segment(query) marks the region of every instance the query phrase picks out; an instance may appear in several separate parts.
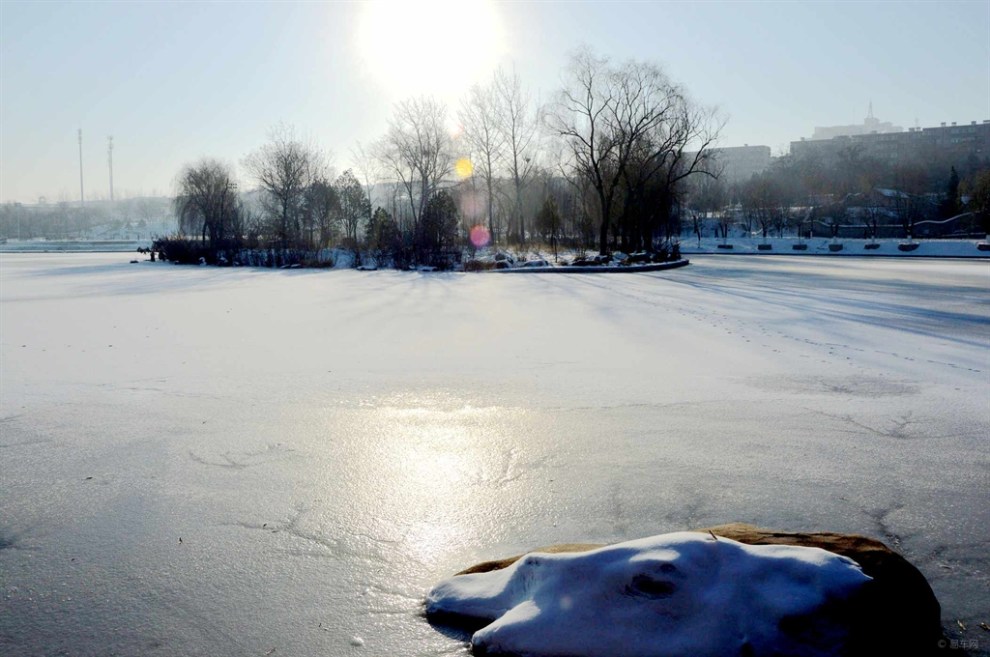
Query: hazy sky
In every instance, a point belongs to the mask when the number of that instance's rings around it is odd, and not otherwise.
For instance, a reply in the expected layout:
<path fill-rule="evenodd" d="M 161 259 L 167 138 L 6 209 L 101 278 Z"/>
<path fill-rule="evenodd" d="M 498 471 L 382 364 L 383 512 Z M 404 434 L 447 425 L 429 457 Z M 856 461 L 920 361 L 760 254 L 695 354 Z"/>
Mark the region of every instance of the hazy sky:
<path fill-rule="evenodd" d="M 369 143 L 383 134 L 393 103 L 415 93 L 433 93 L 454 102 L 471 82 L 488 77 L 494 64 L 514 65 L 534 94 L 551 95 L 568 54 L 581 42 L 617 59 L 636 58 L 660 63 L 702 103 L 718 105 L 729 118 L 722 145 L 765 144 L 777 152 L 819 126 L 861 122 L 872 99 L 876 117 L 905 126 L 990 119 L 990 1 L 956 2 L 437 2 L 385 4 L 330 2 L 0 2 L 0 201 L 77 200 L 79 192 L 77 129 L 83 129 L 86 198 L 108 197 L 106 136 L 114 135 L 114 195 L 169 194 L 181 165 L 207 155 L 236 164 L 265 141 L 272 125 L 283 121 L 334 153 L 337 170 L 347 167 L 355 142 Z"/>

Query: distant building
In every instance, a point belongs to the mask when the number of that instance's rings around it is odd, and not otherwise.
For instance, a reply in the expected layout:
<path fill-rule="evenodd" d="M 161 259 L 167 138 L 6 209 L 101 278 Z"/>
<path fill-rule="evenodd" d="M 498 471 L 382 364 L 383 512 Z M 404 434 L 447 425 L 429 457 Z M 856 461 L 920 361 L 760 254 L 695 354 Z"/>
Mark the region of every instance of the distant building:
<path fill-rule="evenodd" d="M 949 160 L 961 163 L 973 159 L 978 162 L 990 161 L 990 119 L 979 123 L 973 121 L 969 124 L 959 125 L 955 123 L 928 128 L 912 128 L 905 132 L 874 133 L 832 137 L 828 139 L 816 139 L 791 142 L 790 150 L 791 156 L 800 157 L 815 154 L 825 157 L 834 157 L 844 150 L 855 147 L 863 156 L 872 157 L 893 164 L 912 161 L 926 163 Z"/>
<path fill-rule="evenodd" d="M 903 128 L 888 122 L 882 122 L 873 116 L 872 101 L 869 106 L 868 114 L 862 124 L 820 127 L 815 127 L 811 140 L 829 140 L 836 137 L 874 134 L 897 133 L 903 132 Z"/>
<path fill-rule="evenodd" d="M 771 151 L 769 146 L 755 146 L 746 145 L 739 147 L 714 148 L 712 152 L 717 162 L 722 168 L 721 180 L 729 184 L 748 181 L 754 174 L 763 173 L 771 164 Z M 688 157 L 694 154 L 689 152 Z"/>

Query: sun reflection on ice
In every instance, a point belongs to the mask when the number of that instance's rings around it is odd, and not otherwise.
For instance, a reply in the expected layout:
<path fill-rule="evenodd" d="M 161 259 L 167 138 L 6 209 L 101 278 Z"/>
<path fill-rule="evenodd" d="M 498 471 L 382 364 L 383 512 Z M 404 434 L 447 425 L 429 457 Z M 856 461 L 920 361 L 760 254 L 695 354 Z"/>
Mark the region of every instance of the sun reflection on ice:
<path fill-rule="evenodd" d="M 404 529 L 403 550 L 410 556 L 425 563 L 433 562 L 465 543 L 472 531 L 487 531 L 487 527 L 479 526 L 476 516 L 484 507 L 485 485 L 504 470 L 502 445 L 504 426 L 497 421 L 506 411 L 499 407 L 477 407 L 461 403 L 443 395 L 431 396 L 405 396 L 393 399 L 373 409 L 363 423 L 380 438 L 374 457 L 374 471 L 367 474 L 369 487 L 374 493 L 374 514 Z"/>

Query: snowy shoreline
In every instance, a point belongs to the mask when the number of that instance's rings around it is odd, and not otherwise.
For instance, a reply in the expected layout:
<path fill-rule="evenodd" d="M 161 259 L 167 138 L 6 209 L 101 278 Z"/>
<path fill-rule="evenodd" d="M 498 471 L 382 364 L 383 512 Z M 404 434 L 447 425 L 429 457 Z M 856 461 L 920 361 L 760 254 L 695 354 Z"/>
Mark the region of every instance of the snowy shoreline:
<path fill-rule="evenodd" d="M 794 237 L 779 238 L 735 237 L 727 241 L 732 248 L 722 248 L 722 238 L 703 238 L 699 244 L 695 238 L 687 237 L 678 244 L 683 255 L 749 255 L 890 258 L 945 258 L 990 259 L 990 247 L 983 240 L 915 240 L 911 244 L 917 246 L 911 251 L 900 250 L 900 245 L 909 244 L 905 239 L 884 239 L 878 240 L 842 238 L 836 241 L 820 237 L 799 241 Z M 0 244 L 0 254 L 33 253 L 136 253 L 138 248 L 150 248 L 150 241 L 57 241 L 24 240 Z M 584 271 L 593 272 L 611 271 L 600 267 L 559 267 L 568 272 L 575 273 Z M 630 267 L 614 268 L 617 271 L 633 271 Z M 654 271 L 652 264 L 649 269 L 638 268 L 634 271 Z M 795 250 L 794 245 L 805 245 L 803 250 Z M 840 243 L 840 251 L 829 247 Z M 770 249 L 759 249 L 764 244 L 770 245 Z"/>
<path fill-rule="evenodd" d="M 686 239 L 679 244 L 682 254 L 739 255 L 808 256 L 886 258 L 949 258 L 990 259 L 990 250 L 980 250 L 980 244 L 987 244 L 980 240 L 916 240 L 912 242 L 902 239 L 888 239 L 878 240 L 841 238 L 837 240 L 826 238 L 813 238 L 800 241 L 796 238 L 768 238 L 750 237 L 746 238 L 736 237 L 726 241 L 732 248 L 724 248 L 722 238 L 703 238 L 700 243 L 695 239 Z M 915 248 L 903 251 L 900 246 L 909 244 Z M 770 249 L 760 249 L 760 245 L 769 245 Z M 805 249 L 794 249 L 800 245 L 804 245 Z M 842 248 L 836 249 L 836 244 Z"/>
<path fill-rule="evenodd" d="M 672 262 L 630 265 L 624 266 L 559 266 L 537 267 L 518 267 L 490 270 L 484 273 L 494 273 L 499 274 L 516 273 L 551 274 L 587 273 L 638 273 L 669 270 L 684 267 L 691 263 L 686 259 L 680 259 Z"/>

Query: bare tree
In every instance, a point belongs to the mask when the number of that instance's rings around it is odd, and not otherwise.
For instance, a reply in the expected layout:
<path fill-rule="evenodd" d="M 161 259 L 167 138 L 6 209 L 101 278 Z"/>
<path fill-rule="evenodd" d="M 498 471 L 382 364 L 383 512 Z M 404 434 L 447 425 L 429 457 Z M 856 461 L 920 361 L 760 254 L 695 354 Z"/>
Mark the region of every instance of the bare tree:
<path fill-rule="evenodd" d="M 691 182 L 690 189 L 690 204 L 692 209 L 691 216 L 693 224 L 692 228 L 698 240 L 699 247 L 702 236 L 702 219 L 712 217 L 723 211 L 728 201 L 728 191 L 723 180 L 719 178 L 709 177 L 699 177 Z"/>
<path fill-rule="evenodd" d="M 895 185 L 892 196 L 894 203 L 894 207 L 900 218 L 906 237 L 910 240 L 915 237 L 915 224 L 922 218 L 925 203 L 924 196 L 927 181 L 925 169 L 922 165 L 914 163 L 903 163 L 893 167 L 892 178 Z"/>
<path fill-rule="evenodd" d="M 367 198 L 368 220 L 372 220 L 372 208 L 374 202 L 372 198 L 373 189 L 378 182 L 382 171 L 382 164 L 379 158 L 375 156 L 373 149 L 367 149 L 358 141 L 351 150 L 351 154 L 354 165 L 353 169 L 362 180 Z"/>
<path fill-rule="evenodd" d="M 639 248 L 649 247 L 649 231 L 661 227 L 666 231 L 665 239 L 670 239 L 673 226 L 671 212 L 674 205 L 679 202 L 686 180 L 699 176 L 716 179 L 721 175 L 723 167 L 714 159 L 714 148 L 724 123 L 713 108 L 699 106 L 693 103 L 680 88 L 671 88 L 673 111 L 670 116 L 650 128 L 636 153 L 636 177 L 626 174 L 640 185 L 648 188 L 651 181 L 659 193 L 654 201 L 656 224 L 640 224 Z M 636 189 L 635 185 L 627 185 L 627 189 Z"/>
<path fill-rule="evenodd" d="M 618 80 L 607 59 L 597 57 L 589 50 L 581 50 L 573 56 L 568 68 L 566 85 L 558 94 L 557 100 L 547 117 L 549 127 L 563 139 L 569 148 L 572 166 L 576 173 L 585 177 L 590 181 L 598 197 L 600 216 L 600 250 L 603 255 L 608 251 L 608 232 L 612 214 L 612 207 L 621 177 L 631 152 L 630 138 L 625 137 L 618 122 L 624 108 L 620 107 Z"/>
<path fill-rule="evenodd" d="M 525 186 L 531 181 L 536 163 L 534 154 L 538 123 L 529 95 L 523 91 L 520 80 L 515 71 L 509 74 L 499 68 L 494 75 L 494 95 L 498 105 L 498 128 L 505 146 L 506 156 L 506 164 L 513 186 L 513 219 L 518 230 L 517 237 L 520 243 L 526 243 L 526 229 L 522 203 L 522 193 Z"/>
<path fill-rule="evenodd" d="M 655 185 L 659 178 L 662 185 L 649 191 L 661 202 L 672 205 L 675 199 L 676 184 L 694 173 L 706 171 L 711 149 L 721 127 L 713 111 L 696 108 L 658 66 L 632 61 L 618 67 L 586 50 L 581 50 L 572 57 L 565 85 L 548 113 L 547 124 L 569 146 L 570 164 L 576 173 L 587 178 L 596 192 L 600 210 L 599 247 L 602 254 L 608 253 L 609 231 L 614 217 L 621 212 L 616 202 L 637 203 L 636 193 L 645 194 L 647 183 Z"/>
<path fill-rule="evenodd" d="M 494 82 L 486 86 L 476 85 L 471 88 L 468 95 L 463 101 L 458 115 L 465 139 L 470 149 L 476 156 L 473 160 L 474 170 L 481 173 L 486 188 L 488 227 L 493 245 L 496 241 L 495 214 L 495 180 L 504 152 L 507 141 L 502 128 L 499 106 L 499 96 L 496 92 L 496 86 Z"/>
<path fill-rule="evenodd" d="M 304 217 L 303 208 L 306 191 L 315 179 L 326 175 L 328 167 L 328 156 L 314 145 L 306 143 L 296 137 L 292 129 L 282 124 L 272 130 L 270 141 L 245 159 L 244 165 L 257 181 L 263 193 L 266 209 L 272 222 L 271 232 L 284 249 L 302 236 L 303 228 L 302 221 Z"/>
<path fill-rule="evenodd" d="M 758 174 L 742 185 L 740 197 L 743 210 L 750 218 L 755 219 L 760 226 L 763 242 L 765 244 L 771 229 L 777 229 L 779 235 L 787 215 L 783 191 L 780 184 L 771 174 Z"/>
<path fill-rule="evenodd" d="M 181 231 L 199 235 L 204 244 L 208 239 L 211 248 L 219 248 L 225 239 L 240 237 L 239 214 L 237 187 L 232 170 L 229 166 L 215 159 L 205 158 L 197 163 L 185 166 L 179 174 L 174 205 Z"/>
<path fill-rule="evenodd" d="M 384 167 L 396 176 L 406 194 L 414 225 L 418 225 L 428 201 L 438 189 L 441 182 L 452 170 L 452 146 L 446 123 L 446 107 L 433 98 L 421 97 L 401 102 L 396 107 L 385 138 L 377 145 L 376 152 Z"/>

